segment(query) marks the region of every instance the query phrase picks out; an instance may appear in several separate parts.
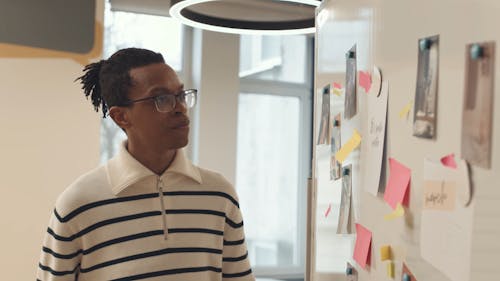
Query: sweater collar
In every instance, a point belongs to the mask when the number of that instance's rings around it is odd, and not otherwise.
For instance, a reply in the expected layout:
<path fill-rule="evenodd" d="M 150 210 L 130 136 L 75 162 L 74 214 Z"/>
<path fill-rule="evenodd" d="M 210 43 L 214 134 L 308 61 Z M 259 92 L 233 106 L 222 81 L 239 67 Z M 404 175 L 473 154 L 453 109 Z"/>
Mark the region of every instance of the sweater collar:
<path fill-rule="evenodd" d="M 138 161 L 130 154 L 126 148 L 126 140 L 121 144 L 119 153 L 111 159 L 110 159 L 106 165 L 108 180 L 111 186 L 112 191 L 116 195 L 131 185 L 147 177 L 153 176 L 157 177 L 157 175 Z M 201 184 L 202 182 L 200 173 L 198 168 L 191 163 L 187 158 L 183 149 L 178 149 L 173 161 L 164 173 L 159 176 L 163 179 L 167 174 L 178 174 L 186 176 Z"/>

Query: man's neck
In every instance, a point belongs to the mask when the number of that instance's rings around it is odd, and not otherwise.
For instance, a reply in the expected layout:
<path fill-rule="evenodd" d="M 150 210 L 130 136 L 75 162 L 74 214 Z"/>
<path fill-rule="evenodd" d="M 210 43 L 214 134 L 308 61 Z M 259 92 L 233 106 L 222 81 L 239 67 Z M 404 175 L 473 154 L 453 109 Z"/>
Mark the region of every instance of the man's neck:
<path fill-rule="evenodd" d="M 131 155 L 139 162 L 146 167 L 155 173 L 155 174 L 160 175 L 164 173 L 174 160 L 176 154 L 176 150 L 158 151 L 152 149 L 148 149 L 144 147 L 136 146 L 132 143 L 128 142 L 126 148 Z"/>

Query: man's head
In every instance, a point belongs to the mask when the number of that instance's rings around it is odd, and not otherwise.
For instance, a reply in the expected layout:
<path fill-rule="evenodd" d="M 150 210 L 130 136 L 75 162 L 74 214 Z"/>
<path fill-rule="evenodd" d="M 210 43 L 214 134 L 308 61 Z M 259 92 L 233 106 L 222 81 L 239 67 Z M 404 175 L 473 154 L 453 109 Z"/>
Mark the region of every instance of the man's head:
<path fill-rule="evenodd" d="M 87 72 L 80 78 L 86 97 L 90 96 L 96 112 L 101 107 L 105 118 L 107 114 L 126 132 L 128 139 L 137 145 L 150 147 L 155 150 L 160 149 L 176 149 L 186 146 L 188 141 L 189 122 L 185 100 L 187 92 L 183 91 L 183 85 L 179 80 L 174 70 L 166 64 L 161 54 L 144 49 L 131 48 L 118 51 L 106 60 L 87 65 L 83 71 Z M 196 99 L 196 92 L 192 98 Z"/>

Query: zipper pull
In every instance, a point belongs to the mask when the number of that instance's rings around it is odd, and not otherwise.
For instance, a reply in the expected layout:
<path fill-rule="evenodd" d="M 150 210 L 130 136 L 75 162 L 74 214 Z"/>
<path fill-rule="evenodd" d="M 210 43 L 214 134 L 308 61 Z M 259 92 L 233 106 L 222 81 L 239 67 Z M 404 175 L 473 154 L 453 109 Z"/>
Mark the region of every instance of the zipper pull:
<path fill-rule="evenodd" d="M 160 206 L 161 206 L 162 222 L 164 234 L 164 240 L 167 240 L 168 238 L 168 232 L 167 221 L 165 211 L 166 211 L 165 208 L 163 198 L 164 198 L 163 193 L 163 183 L 161 177 L 158 177 L 157 186 L 159 194 Z"/>

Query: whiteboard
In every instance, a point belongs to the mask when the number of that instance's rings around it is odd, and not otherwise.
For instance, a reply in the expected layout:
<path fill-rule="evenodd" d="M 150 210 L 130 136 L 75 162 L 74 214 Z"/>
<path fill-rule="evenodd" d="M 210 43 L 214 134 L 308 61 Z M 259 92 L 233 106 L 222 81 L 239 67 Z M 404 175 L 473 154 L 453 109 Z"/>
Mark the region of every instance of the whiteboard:
<path fill-rule="evenodd" d="M 332 280 L 343 280 L 346 260 L 355 265 L 361 281 L 374 280 L 389 280 L 384 263 L 380 261 L 380 246 L 390 244 L 396 248 L 396 280 L 401 280 L 401 261 L 405 262 L 420 281 L 452 281 L 437 268 L 422 259 L 420 251 L 420 228 L 424 157 L 436 159 L 452 152 L 460 158 L 464 86 L 465 44 L 494 40 L 499 45 L 500 1 L 490 0 L 423 0 L 419 1 L 403 0 L 324 0 L 316 12 L 315 89 L 314 131 L 313 142 L 313 172 L 309 195 L 308 245 L 307 280 L 313 281 Z M 329 177 L 330 146 L 316 144 L 321 113 L 321 96 L 323 87 L 334 82 L 345 83 L 346 60 L 345 54 L 355 43 L 357 47 L 357 70 L 371 70 L 375 64 L 381 69 L 383 80 L 389 82 L 389 89 L 386 142 L 388 155 L 402 162 L 412 170 L 409 207 L 405 218 L 384 223 L 383 216 L 392 211 L 380 194 L 376 197 L 368 193 L 360 186 L 359 171 L 359 149 L 350 155 L 345 164 L 353 164 L 353 195 L 355 220 L 368 227 L 373 233 L 371 252 L 371 266 L 369 270 L 361 269 L 352 259 L 355 235 L 336 235 L 341 181 L 331 181 Z M 472 207 L 473 213 L 473 222 L 470 271 L 470 280 L 500 280 L 500 267 L 496 264 L 500 255 L 500 189 L 497 185 L 500 173 L 500 151 L 496 144 L 500 137 L 500 115 L 494 112 L 500 108 L 500 98 L 494 98 L 492 162 L 491 168 L 486 170 L 472 165 L 471 176 L 474 190 Z M 433 140 L 414 137 L 412 131 L 413 108 L 407 121 L 400 119 L 399 112 L 415 95 L 418 52 L 418 38 L 440 35 L 439 58 L 437 137 Z M 342 122 L 342 144 L 349 138 L 354 128 L 363 128 L 366 117 L 365 92 L 358 87 L 358 112 L 354 119 Z M 332 96 L 331 111 L 343 111 L 343 100 Z M 499 58 L 497 49 L 495 65 L 495 85 L 500 84 Z M 333 204 L 330 214 L 326 219 L 324 213 L 329 204 Z M 498 85 L 493 92 L 498 96 Z"/>

